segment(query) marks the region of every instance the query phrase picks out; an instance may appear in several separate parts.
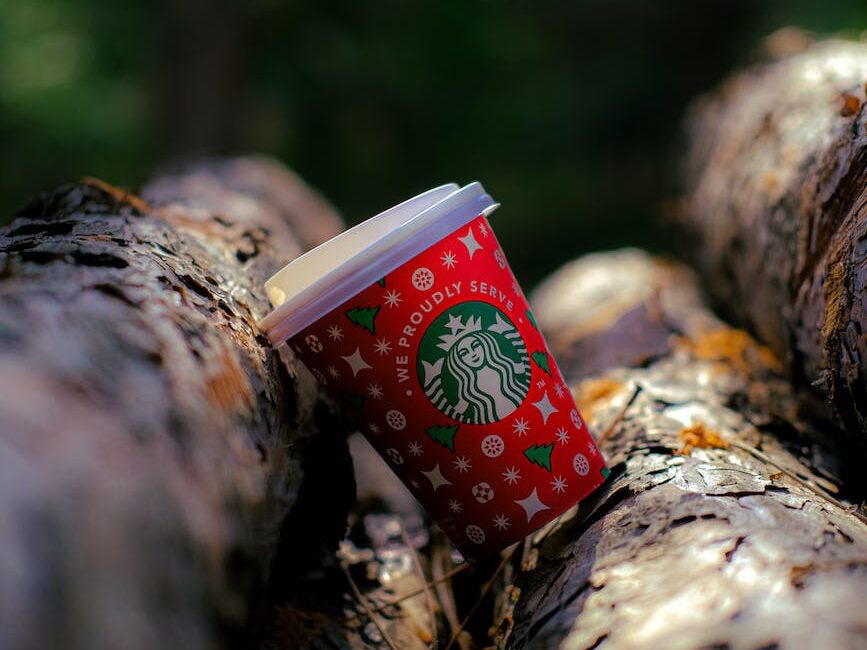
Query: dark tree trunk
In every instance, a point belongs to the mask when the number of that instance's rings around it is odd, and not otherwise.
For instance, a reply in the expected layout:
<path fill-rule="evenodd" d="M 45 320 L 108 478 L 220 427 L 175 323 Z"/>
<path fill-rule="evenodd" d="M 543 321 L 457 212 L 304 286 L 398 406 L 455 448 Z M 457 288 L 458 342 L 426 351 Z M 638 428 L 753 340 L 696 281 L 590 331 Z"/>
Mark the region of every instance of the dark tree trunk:
<path fill-rule="evenodd" d="M 814 45 L 801 54 L 757 67 L 730 80 L 715 94 L 698 102 L 689 122 L 689 151 L 686 163 L 687 198 L 682 220 L 697 240 L 691 252 L 707 284 L 725 310 L 750 327 L 784 361 L 789 376 L 849 433 L 849 443 L 867 451 L 867 246 L 867 112 L 864 101 L 867 78 L 867 43 L 832 41 Z"/>
<path fill-rule="evenodd" d="M 293 365 L 284 366 L 255 324 L 268 308 L 262 283 L 289 258 L 340 231 L 335 213 L 290 173 L 265 160 L 242 159 L 204 164 L 154 179 L 138 198 L 94 180 L 67 186 L 35 199 L 0 235 L 0 510 L 0 648 L 208 648 L 224 646 L 246 618 L 250 594 L 261 585 L 283 529 L 282 546 L 303 538 L 309 547 L 334 545 L 342 535 L 353 489 L 347 451 L 308 373 Z M 327 500 L 314 487 L 328 478 Z M 304 521 L 304 513 L 318 512 L 315 525 Z"/>
<path fill-rule="evenodd" d="M 495 627 L 501 648 L 856 648 L 867 643 L 867 527 L 834 497 L 835 459 L 801 434 L 806 425 L 796 419 L 796 402 L 773 354 L 741 331 L 727 327 L 706 311 L 690 272 L 633 250 L 585 257 L 559 272 L 537 292 L 534 311 L 612 468 L 612 480 L 595 497 L 523 544 L 501 587 Z"/>

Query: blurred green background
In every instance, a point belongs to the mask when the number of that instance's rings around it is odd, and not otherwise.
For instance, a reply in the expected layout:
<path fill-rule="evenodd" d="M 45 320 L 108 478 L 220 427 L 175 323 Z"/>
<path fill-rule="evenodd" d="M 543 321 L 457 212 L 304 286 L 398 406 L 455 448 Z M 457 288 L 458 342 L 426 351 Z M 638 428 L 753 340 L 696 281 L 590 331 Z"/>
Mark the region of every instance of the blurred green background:
<path fill-rule="evenodd" d="M 1 0 L 0 23 L 0 222 L 7 221 L 31 193 L 90 174 L 133 189 L 155 166 L 181 158 L 249 151 L 269 152 L 290 164 L 353 222 L 441 182 L 480 180 L 503 205 L 493 222 L 518 275 L 528 286 L 565 260 L 588 250 L 632 244 L 665 250 L 666 234 L 657 224 L 662 202 L 676 192 L 672 174 L 680 121 L 690 99 L 757 55 L 762 36 L 785 25 L 858 37 L 867 24 L 865 0 L 588 0 L 571 2 L 439 1 L 119 0 Z"/>

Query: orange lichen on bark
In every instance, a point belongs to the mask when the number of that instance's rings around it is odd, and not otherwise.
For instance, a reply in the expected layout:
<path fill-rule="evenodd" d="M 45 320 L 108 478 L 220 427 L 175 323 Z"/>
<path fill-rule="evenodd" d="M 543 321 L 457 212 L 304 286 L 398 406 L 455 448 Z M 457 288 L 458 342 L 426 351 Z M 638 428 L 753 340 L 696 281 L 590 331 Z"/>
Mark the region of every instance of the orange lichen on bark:
<path fill-rule="evenodd" d="M 151 205 L 144 200 L 136 195 L 116 186 L 110 184 L 98 178 L 88 176 L 82 178 L 80 182 L 83 184 L 90 185 L 98 188 L 115 199 L 119 203 L 125 203 L 129 205 L 139 212 L 143 214 L 151 211 Z"/>
<path fill-rule="evenodd" d="M 840 113 L 842 117 L 849 117 L 857 113 L 861 105 L 861 101 L 858 96 L 847 93 L 843 93 L 842 98 L 842 103 Z"/>
<path fill-rule="evenodd" d="M 589 417 L 595 405 L 598 401 L 607 397 L 624 386 L 622 382 L 604 378 L 598 379 L 590 379 L 582 382 L 577 386 L 572 389 L 573 397 L 578 409 L 585 417 Z"/>
<path fill-rule="evenodd" d="M 683 447 L 676 452 L 679 455 L 689 456 L 694 448 L 713 448 L 724 449 L 729 448 L 730 444 L 722 438 L 716 430 L 710 429 L 702 422 L 698 422 L 682 429 L 679 433 L 679 437 L 684 444 Z"/>
<path fill-rule="evenodd" d="M 730 366 L 738 371 L 748 373 L 755 370 L 759 366 L 778 372 L 782 372 L 782 364 L 769 348 L 760 344 L 745 331 L 734 328 L 721 328 L 703 333 L 695 338 L 679 337 L 675 344 L 687 349 L 694 357 L 704 360 L 716 361 Z"/>

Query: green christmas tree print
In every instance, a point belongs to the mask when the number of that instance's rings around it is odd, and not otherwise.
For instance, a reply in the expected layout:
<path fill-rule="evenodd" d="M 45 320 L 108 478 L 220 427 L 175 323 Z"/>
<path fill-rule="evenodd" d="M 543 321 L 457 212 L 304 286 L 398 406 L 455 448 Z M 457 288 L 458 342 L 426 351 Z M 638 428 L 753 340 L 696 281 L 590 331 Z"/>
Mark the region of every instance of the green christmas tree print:
<path fill-rule="evenodd" d="M 375 334 L 375 319 L 380 309 L 380 305 L 373 307 L 355 307 L 344 313 L 352 323 L 368 331 L 372 334 Z"/>
<path fill-rule="evenodd" d="M 551 374 L 548 357 L 547 353 L 540 351 L 534 351 L 531 356 L 536 365 L 547 374 L 551 377 Z"/>
<path fill-rule="evenodd" d="M 348 403 L 357 409 L 362 410 L 365 399 L 365 395 L 349 392 L 347 392 L 343 395 Z"/>
<path fill-rule="evenodd" d="M 531 311 L 528 309 L 526 311 L 525 309 L 525 314 L 528 320 L 531 324 L 536 330 L 539 330 L 539 328 L 536 321 L 534 316 Z"/>
<path fill-rule="evenodd" d="M 460 425 L 435 425 L 425 430 L 430 438 L 448 448 L 449 450 L 454 451 L 454 440 Z"/>
<path fill-rule="evenodd" d="M 554 442 L 544 445 L 533 445 L 524 450 L 524 454 L 530 462 L 544 468 L 549 472 L 552 472 L 551 463 L 551 456 L 554 446 Z"/>

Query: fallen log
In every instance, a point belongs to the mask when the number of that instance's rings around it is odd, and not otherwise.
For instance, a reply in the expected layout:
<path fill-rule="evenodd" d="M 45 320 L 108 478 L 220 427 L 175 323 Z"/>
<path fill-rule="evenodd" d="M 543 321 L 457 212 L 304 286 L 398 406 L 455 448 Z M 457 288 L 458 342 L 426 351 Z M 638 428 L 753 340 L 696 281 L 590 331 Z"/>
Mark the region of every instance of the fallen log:
<path fill-rule="evenodd" d="M 719 91 L 698 102 L 689 119 L 685 179 L 686 196 L 681 220 L 695 240 L 689 251 L 724 312 L 746 325 L 782 359 L 793 382 L 809 396 L 813 405 L 831 413 L 838 424 L 848 431 L 850 445 L 867 452 L 867 304 L 864 299 L 867 282 L 867 114 L 864 85 L 867 80 L 867 43 L 832 41 L 817 44 L 785 59 L 758 66 L 727 81 Z"/>
<path fill-rule="evenodd" d="M 268 307 L 262 282 L 288 259 L 338 232 L 342 225 L 332 209 L 289 172 L 266 160 L 240 159 L 202 164 L 155 178 L 138 197 L 91 178 L 36 198 L 0 235 L 0 509 L 0 648 L 210 648 L 226 646 L 247 619 L 250 595 L 263 583 L 276 549 L 302 541 L 307 548 L 334 545 L 342 535 L 353 489 L 348 453 L 340 438 L 315 435 L 335 427 L 326 408 L 320 408 L 313 378 L 292 363 L 285 367 L 255 324 Z"/>
<path fill-rule="evenodd" d="M 685 269 L 632 250 L 589 256 L 565 267 L 540 288 L 533 301 L 535 314 L 613 471 L 610 482 L 595 496 L 524 543 L 502 581 L 492 633 L 500 648 L 852 648 L 867 645 L 867 529 L 864 516 L 835 496 L 837 463 L 806 431 L 807 424 L 797 419 L 797 404 L 775 356 L 743 331 L 731 329 L 712 315 L 702 303 L 693 276 Z"/>

